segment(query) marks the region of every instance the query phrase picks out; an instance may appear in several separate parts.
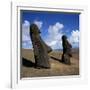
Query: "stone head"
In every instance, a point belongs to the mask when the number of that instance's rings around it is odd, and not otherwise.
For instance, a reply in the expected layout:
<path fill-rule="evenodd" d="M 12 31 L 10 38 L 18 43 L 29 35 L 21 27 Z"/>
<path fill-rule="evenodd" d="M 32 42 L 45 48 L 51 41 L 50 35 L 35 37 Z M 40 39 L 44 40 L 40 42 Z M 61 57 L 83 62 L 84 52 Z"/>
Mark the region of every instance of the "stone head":
<path fill-rule="evenodd" d="M 65 35 L 63 35 L 62 38 L 63 41 L 66 41 L 67 40 L 67 36 Z"/>
<path fill-rule="evenodd" d="M 40 34 L 41 33 L 37 25 L 35 24 L 31 24 L 30 27 L 30 33 L 36 34 Z"/>

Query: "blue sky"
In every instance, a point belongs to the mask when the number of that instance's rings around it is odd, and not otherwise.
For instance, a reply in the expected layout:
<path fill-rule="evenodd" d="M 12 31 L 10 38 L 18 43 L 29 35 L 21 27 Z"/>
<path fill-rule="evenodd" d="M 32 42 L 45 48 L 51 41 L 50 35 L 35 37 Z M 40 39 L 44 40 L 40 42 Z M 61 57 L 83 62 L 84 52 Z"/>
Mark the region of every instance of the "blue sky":
<path fill-rule="evenodd" d="M 38 27 L 41 31 L 41 36 L 42 38 L 45 42 L 46 43 L 54 49 L 62 49 L 62 42 L 61 38 L 63 34 L 67 36 L 70 43 L 72 44 L 73 48 L 75 47 L 79 47 L 79 33 L 80 35 L 79 26 L 79 14 L 77 13 L 72 13 L 56 12 L 48 12 L 32 11 L 21 11 L 21 17 L 22 33 L 22 48 L 28 48 L 26 49 L 32 48 L 32 44 L 29 34 L 29 28 L 30 24 L 34 23 L 37 24 Z"/>

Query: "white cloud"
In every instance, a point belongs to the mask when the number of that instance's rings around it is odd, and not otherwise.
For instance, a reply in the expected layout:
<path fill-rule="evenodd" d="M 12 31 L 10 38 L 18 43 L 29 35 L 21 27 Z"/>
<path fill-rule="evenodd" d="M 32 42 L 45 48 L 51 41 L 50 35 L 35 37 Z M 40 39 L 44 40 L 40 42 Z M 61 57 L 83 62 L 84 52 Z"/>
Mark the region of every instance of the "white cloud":
<path fill-rule="evenodd" d="M 58 41 L 52 41 L 48 43 L 50 46 L 54 46 L 57 42 Z"/>
<path fill-rule="evenodd" d="M 79 42 L 80 35 L 80 31 L 78 30 L 73 30 L 71 33 L 71 37 L 70 35 L 69 40 L 73 46 L 78 46 Z"/>
<path fill-rule="evenodd" d="M 61 45 L 62 40 L 61 42 L 62 32 L 61 31 L 64 27 L 64 25 L 58 22 L 57 21 L 54 25 L 50 25 L 48 29 L 48 36 L 45 41 L 46 41 L 46 43 L 54 49 L 57 49 L 62 48 L 62 43 Z"/>
<path fill-rule="evenodd" d="M 32 48 L 30 47 L 31 45 L 31 41 L 29 33 L 30 22 L 26 20 L 25 20 L 23 24 L 22 25 L 22 47 L 25 48 Z"/>
<path fill-rule="evenodd" d="M 58 22 L 57 21 L 54 25 L 50 25 L 48 29 L 48 36 L 45 41 L 46 41 L 46 43 L 54 49 L 62 49 L 62 39 L 61 39 L 63 34 L 62 31 L 62 30 L 64 27 L 64 25 Z M 73 47 L 78 47 L 79 43 L 80 31 L 78 30 L 72 30 L 71 34 L 68 38 L 69 42 L 71 43 Z"/>
<path fill-rule="evenodd" d="M 28 35 L 29 33 L 29 28 L 30 24 L 29 21 L 25 20 L 23 24 L 22 25 L 22 34 L 24 35 Z"/>
<path fill-rule="evenodd" d="M 34 23 L 35 24 L 37 25 L 39 29 L 42 27 L 43 22 L 41 21 L 39 21 L 35 20 Z"/>
<path fill-rule="evenodd" d="M 79 41 L 79 38 L 80 34 L 79 30 L 73 30 L 71 33 L 70 41 L 76 43 L 80 42 Z"/>
<path fill-rule="evenodd" d="M 25 20 L 23 24 L 25 27 L 31 24 L 30 23 L 30 22 L 26 20 Z"/>
<path fill-rule="evenodd" d="M 64 25 L 58 22 L 57 21 L 55 25 L 50 25 L 48 31 L 49 33 L 54 35 L 58 34 L 60 30 L 64 27 Z"/>
<path fill-rule="evenodd" d="M 58 22 L 57 22 L 53 25 L 49 25 L 48 30 L 47 38 L 46 36 L 45 39 L 44 39 L 46 43 L 50 46 L 51 46 L 52 49 L 61 49 L 62 47 L 62 39 L 61 41 L 62 35 L 63 35 L 62 30 L 64 27 L 64 25 L 62 23 Z M 22 47 L 25 48 L 32 48 L 32 44 L 31 39 L 29 33 L 30 22 L 26 20 L 25 20 L 23 24 L 22 25 Z M 79 42 L 80 31 L 78 30 L 74 30 L 70 33 L 72 34 L 68 37 L 69 42 L 73 45 L 71 46 L 78 46 Z M 39 28 L 39 30 L 42 26 L 43 22 L 41 21 L 34 21 L 34 22 Z M 43 39 L 43 36 L 42 37 Z"/>

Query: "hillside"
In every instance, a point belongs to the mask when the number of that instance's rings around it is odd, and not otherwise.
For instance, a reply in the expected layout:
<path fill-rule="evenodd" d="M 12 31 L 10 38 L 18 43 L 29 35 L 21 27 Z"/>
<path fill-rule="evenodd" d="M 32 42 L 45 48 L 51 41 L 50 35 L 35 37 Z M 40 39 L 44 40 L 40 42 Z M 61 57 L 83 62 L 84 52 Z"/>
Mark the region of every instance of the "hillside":
<path fill-rule="evenodd" d="M 50 59 L 51 69 L 38 69 L 34 68 L 35 61 L 34 59 L 33 50 L 27 49 L 22 49 L 22 58 L 21 63 L 22 61 L 21 66 L 21 78 L 26 77 L 38 77 L 53 76 L 60 76 L 75 75 L 79 75 L 79 50 L 77 49 L 73 49 L 72 55 L 74 56 L 71 58 L 71 65 L 67 65 L 61 62 L 60 62 L 62 54 L 62 51 L 52 51 L 49 55 L 50 58 L 49 61 Z"/>

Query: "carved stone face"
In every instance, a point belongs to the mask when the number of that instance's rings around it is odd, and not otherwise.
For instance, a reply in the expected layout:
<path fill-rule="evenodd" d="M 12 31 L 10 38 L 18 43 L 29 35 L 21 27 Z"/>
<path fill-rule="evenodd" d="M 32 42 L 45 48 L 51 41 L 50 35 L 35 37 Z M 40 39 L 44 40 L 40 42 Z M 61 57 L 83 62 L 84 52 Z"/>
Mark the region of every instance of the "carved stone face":
<path fill-rule="evenodd" d="M 34 34 L 40 34 L 41 33 L 39 29 L 36 24 L 31 24 L 30 27 L 30 32 Z"/>

